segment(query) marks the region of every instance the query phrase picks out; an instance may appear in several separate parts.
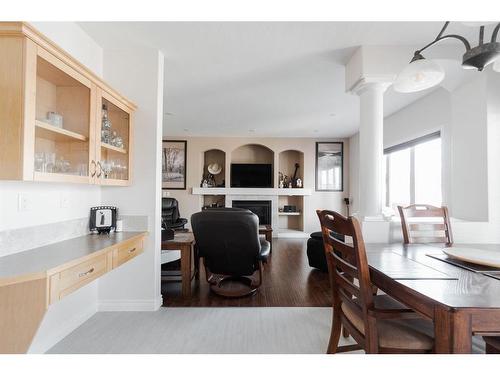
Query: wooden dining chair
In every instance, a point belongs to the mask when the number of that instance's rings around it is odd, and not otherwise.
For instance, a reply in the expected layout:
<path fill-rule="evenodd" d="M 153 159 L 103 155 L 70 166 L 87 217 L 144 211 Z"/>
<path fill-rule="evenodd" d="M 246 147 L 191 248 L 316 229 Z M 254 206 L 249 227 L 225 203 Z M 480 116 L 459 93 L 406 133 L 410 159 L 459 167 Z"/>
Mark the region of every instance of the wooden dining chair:
<path fill-rule="evenodd" d="M 336 353 L 362 349 L 367 353 L 426 353 L 433 352 L 434 346 L 432 323 L 422 318 L 412 310 L 407 308 L 388 295 L 374 295 L 364 243 L 359 223 L 356 218 L 351 217 L 347 218 L 336 212 L 325 210 L 316 210 L 321 224 L 330 281 L 333 294 L 333 316 L 331 333 L 327 353 Z M 339 346 L 340 334 L 343 325 L 358 344 L 356 345 Z M 331 231 L 352 238 L 352 244 L 340 240 L 330 235 Z"/>
<path fill-rule="evenodd" d="M 423 204 L 414 204 L 406 207 L 398 206 L 398 210 L 400 214 L 404 241 L 405 244 L 416 243 L 444 243 L 450 245 L 453 243 L 452 231 L 447 206 L 439 207 Z M 414 219 L 422 219 L 424 218 L 439 218 L 443 221 L 438 223 L 428 221 L 414 222 Z"/>

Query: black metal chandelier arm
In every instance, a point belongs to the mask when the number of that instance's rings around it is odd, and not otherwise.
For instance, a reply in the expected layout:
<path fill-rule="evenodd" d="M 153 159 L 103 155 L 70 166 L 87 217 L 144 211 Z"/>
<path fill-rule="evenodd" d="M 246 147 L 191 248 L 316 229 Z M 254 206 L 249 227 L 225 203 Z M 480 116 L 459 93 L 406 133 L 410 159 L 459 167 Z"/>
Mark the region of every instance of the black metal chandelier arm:
<path fill-rule="evenodd" d="M 500 23 L 498 23 L 494 29 L 492 33 L 491 42 L 496 42 L 497 37 L 500 30 Z"/>
<path fill-rule="evenodd" d="M 470 44 L 467 39 L 459 35 L 454 34 L 450 34 L 448 35 L 442 36 L 437 38 L 422 48 L 416 51 L 416 53 L 420 53 L 424 51 L 424 50 L 441 41 L 445 39 L 447 39 L 451 38 L 460 40 L 464 45 L 467 53 L 471 48 Z"/>

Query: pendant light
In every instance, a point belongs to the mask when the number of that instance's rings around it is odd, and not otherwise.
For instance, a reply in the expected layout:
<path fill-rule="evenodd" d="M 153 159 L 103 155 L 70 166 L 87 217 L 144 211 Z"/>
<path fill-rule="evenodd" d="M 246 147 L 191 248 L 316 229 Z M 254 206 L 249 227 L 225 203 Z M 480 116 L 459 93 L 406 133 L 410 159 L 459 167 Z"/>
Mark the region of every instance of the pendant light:
<path fill-rule="evenodd" d="M 435 40 L 415 52 L 414 56 L 409 65 L 402 70 L 394 83 L 394 90 L 398 92 L 407 93 L 421 91 L 439 84 L 444 78 L 444 71 L 436 62 L 425 59 L 421 53 L 428 48 L 442 40 L 451 38 L 459 40 L 464 44 L 465 50 L 462 60 L 462 67 L 466 69 L 476 69 L 481 72 L 488 64 L 495 62 L 494 71 L 500 71 L 500 43 L 496 41 L 500 28 L 500 22 L 493 30 L 490 42 L 484 44 L 484 24 L 481 25 L 479 31 L 479 46 L 472 47 L 467 39 L 462 36 L 454 34 L 443 35 L 449 25 L 449 21 L 445 23 Z"/>
<path fill-rule="evenodd" d="M 493 67 L 493 70 L 500 73 L 500 58 L 498 59 L 494 62 L 492 69 Z"/>
<path fill-rule="evenodd" d="M 420 53 L 416 53 L 410 64 L 405 67 L 400 73 L 394 83 L 394 90 L 398 92 L 405 93 L 420 91 L 438 85 L 443 80 L 445 75 L 444 71 L 440 65 L 434 61 L 425 59 Z"/>

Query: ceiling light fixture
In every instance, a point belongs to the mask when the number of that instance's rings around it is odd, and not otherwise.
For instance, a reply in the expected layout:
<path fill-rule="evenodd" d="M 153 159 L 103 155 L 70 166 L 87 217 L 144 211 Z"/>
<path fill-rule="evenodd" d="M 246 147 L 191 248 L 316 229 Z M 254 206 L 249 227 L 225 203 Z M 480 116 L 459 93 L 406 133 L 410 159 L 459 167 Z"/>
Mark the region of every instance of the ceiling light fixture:
<path fill-rule="evenodd" d="M 447 20 L 435 39 L 424 47 L 416 51 L 409 65 L 402 70 L 394 83 L 394 90 L 400 92 L 406 93 L 420 91 L 438 85 L 444 78 L 444 70 L 434 61 L 425 59 L 421 53 L 428 48 L 442 40 L 451 38 L 461 41 L 464 45 L 466 50 L 462 59 L 462 67 L 466 69 L 476 69 L 481 72 L 488 64 L 495 62 L 494 70 L 500 71 L 500 44 L 497 39 L 500 28 L 500 23 L 497 24 L 492 33 L 490 42 L 484 44 L 484 24 L 480 26 L 479 33 L 479 43 L 477 47 L 472 47 L 467 39 L 462 36 L 455 34 L 451 34 L 443 35 L 449 24 Z"/>
<path fill-rule="evenodd" d="M 494 71 L 499 72 L 500 72 L 500 59 L 497 59 L 493 65 L 493 67 L 492 67 Z"/>

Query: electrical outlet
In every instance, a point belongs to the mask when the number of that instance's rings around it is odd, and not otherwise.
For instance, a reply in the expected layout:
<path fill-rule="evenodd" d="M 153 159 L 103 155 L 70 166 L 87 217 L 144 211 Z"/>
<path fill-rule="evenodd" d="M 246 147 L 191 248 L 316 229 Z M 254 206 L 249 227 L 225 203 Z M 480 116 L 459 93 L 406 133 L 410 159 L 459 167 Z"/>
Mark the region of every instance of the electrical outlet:
<path fill-rule="evenodd" d="M 26 193 L 20 193 L 18 196 L 18 211 L 21 212 L 32 210 L 32 204 L 33 204 L 31 196 L 30 196 Z"/>
<path fill-rule="evenodd" d="M 60 208 L 68 208 L 69 206 L 69 197 L 67 193 L 62 193 L 60 199 Z"/>

